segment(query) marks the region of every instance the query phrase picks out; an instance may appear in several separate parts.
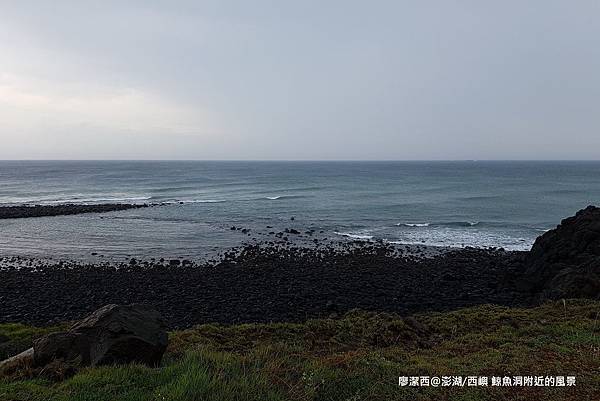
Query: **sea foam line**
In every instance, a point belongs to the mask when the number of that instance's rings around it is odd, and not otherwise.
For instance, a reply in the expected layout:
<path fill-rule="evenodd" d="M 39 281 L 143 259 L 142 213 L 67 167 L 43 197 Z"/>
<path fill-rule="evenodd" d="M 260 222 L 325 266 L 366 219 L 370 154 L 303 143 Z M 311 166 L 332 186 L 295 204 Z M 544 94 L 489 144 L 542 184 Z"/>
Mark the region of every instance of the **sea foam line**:
<path fill-rule="evenodd" d="M 359 234 L 343 232 L 339 232 L 335 231 L 333 232 L 338 235 L 355 239 L 359 239 L 368 240 L 373 239 L 373 235 Z"/>
<path fill-rule="evenodd" d="M 181 203 L 185 204 L 194 203 L 221 203 L 226 202 L 226 200 L 218 199 L 197 199 L 193 200 L 172 200 L 161 202 L 164 204 L 181 204 Z"/>
<path fill-rule="evenodd" d="M 471 227 L 479 225 L 481 223 L 478 221 L 457 221 L 455 222 L 449 222 L 427 223 L 397 223 L 396 226 L 415 227 L 432 227 L 430 226 L 437 227 Z"/>
<path fill-rule="evenodd" d="M 429 223 L 399 223 L 395 225 L 401 226 L 401 225 L 409 227 L 427 227 L 431 224 Z"/>

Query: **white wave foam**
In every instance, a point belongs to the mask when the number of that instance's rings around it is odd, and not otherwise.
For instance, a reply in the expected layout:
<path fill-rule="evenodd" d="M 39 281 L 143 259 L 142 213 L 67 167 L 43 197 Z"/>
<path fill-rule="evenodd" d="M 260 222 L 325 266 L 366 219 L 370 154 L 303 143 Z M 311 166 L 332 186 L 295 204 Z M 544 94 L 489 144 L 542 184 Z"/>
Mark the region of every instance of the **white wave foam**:
<path fill-rule="evenodd" d="M 261 199 L 272 200 L 285 199 L 302 198 L 306 197 L 306 195 L 294 194 L 288 194 L 288 195 L 268 196 L 267 196 Z"/>
<path fill-rule="evenodd" d="M 481 223 L 478 221 L 456 221 L 454 222 L 445 222 L 433 224 L 437 226 L 458 227 L 471 227 L 479 225 Z"/>
<path fill-rule="evenodd" d="M 333 232 L 338 235 L 355 239 L 369 240 L 373 238 L 373 236 L 371 235 L 361 234 L 345 232 L 337 232 Z"/>
<path fill-rule="evenodd" d="M 219 203 L 226 202 L 226 200 L 218 199 L 200 199 L 196 200 L 182 201 L 185 203 Z"/>
<path fill-rule="evenodd" d="M 172 200 L 163 202 L 161 203 L 168 204 L 181 204 L 181 203 L 185 204 L 194 203 L 219 203 L 226 202 L 226 200 L 212 199 L 196 199 L 194 200 Z"/>
<path fill-rule="evenodd" d="M 391 244 L 412 245 L 421 245 L 454 248 L 462 248 L 467 246 L 483 248 L 492 247 L 502 247 L 508 250 L 529 250 L 533 242 L 533 238 L 528 238 L 508 233 L 496 232 L 484 232 L 477 230 L 462 229 L 458 228 L 445 227 L 440 229 L 430 230 L 407 230 L 394 237 L 388 238 L 385 240 Z"/>
<path fill-rule="evenodd" d="M 397 223 L 396 226 L 415 227 L 425 227 L 435 226 L 464 227 L 470 227 L 479 225 L 481 223 L 478 221 L 459 221 L 457 222 L 450 222 L 428 223 Z"/>

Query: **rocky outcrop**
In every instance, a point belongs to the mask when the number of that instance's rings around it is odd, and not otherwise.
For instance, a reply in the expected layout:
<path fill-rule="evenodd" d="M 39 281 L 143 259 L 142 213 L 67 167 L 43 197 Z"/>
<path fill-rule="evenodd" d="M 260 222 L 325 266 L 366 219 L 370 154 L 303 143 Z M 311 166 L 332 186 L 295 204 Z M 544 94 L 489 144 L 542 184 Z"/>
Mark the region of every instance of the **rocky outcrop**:
<path fill-rule="evenodd" d="M 538 294 L 543 298 L 598 298 L 600 294 L 600 207 L 589 206 L 577 212 L 575 216 L 564 219 L 558 227 L 545 233 L 536 240 L 527 258 L 524 285 L 528 290 Z"/>
<path fill-rule="evenodd" d="M 148 204 L 64 204 L 60 205 L 6 206 L 0 206 L 0 219 L 28 218 L 37 217 L 51 216 L 70 215 L 88 213 L 102 213 L 132 209 L 143 208 L 148 207 Z"/>
<path fill-rule="evenodd" d="M 59 361 L 70 368 L 77 369 L 82 367 L 135 362 L 153 366 L 159 366 L 168 341 L 165 324 L 159 313 L 150 307 L 138 304 L 124 306 L 114 305 L 104 306 L 73 326 L 70 330 L 46 335 L 35 341 L 32 348 L 0 364 L 0 371 L 15 370 L 27 365 L 33 369 L 42 369 Z"/>

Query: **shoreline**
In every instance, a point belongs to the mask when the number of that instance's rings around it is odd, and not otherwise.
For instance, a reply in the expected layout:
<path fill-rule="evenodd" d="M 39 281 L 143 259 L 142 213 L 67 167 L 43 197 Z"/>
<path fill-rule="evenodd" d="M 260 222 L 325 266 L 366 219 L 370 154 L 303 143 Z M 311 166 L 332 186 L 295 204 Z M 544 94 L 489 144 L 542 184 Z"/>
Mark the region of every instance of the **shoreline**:
<path fill-rule="evenodd" d="M 538 238 L 530 252 L 466 248 L 429 256 L 396 248 L 383 242 L 357 242 L 332 246 L 325 242 L 308 247 L 272 242 L 229 249 L 218 259 L 201 263 L 179 259 L 139 260 L 132 258 L 126 263 L 47 262 L 38 259 L 0 258 L 0 358 L 9 357 L 0 366 L 0 396 L 40 394 L 72 396 L 106 391 L 111 382 L 110 398 L 127 398 L 132 382 L 144 384 L 134 399 L 147 399 L 179 389 L 191 374 L 222 386 L 219 391 L 240 398 L 234 382 L 223 377 L 239 378 L 245 387 L 251 382 L 253 395 L 261 383 L 282 391 L 280 399 L 289 399 L 290 389 L 307 389 L 296 399 L 313 399 L 316 387 L 307 387 L 307 381 L 319 383 L 320 394 L 328 399 L 344 390 L 343 399 L 356 395 L 355 377 L 360 377 L 360 386 L 382 390 L 380 399 L 400 394 L 401 399 L 414 398 L 416 389 L 398 386 L 402 378 L 483 376 L 491 380 L 511 380 L 512 372 L 542 372 L 556 380 L 570 376 L 571 389 L 530 388 L 516 382 L 505 389 L 490 387 L 494 398 L 534 397 L 548 399 L 564 390 L 577 399 L 590 398 L 599 381 L 589 373 L 596 365 L 599 296 L 600 208 L 588 206 Z M 73 331 L 91 322 L 102 333 L 107 326 L 113 347 L 104 353 L 110 357 L 137 332 L 145 339 L 146 321 L 160 321 L 139 354 L 124 353 L 124 365 L 97 368 L 79 364 L 89 351 L 70 348 L 75 344 L 107 344 L 103 336 L 87 340 L 87 333 Z M 149 361 L 157 334 L 166 339 L 157 361 L 148 367 L 128 363 Z M 138 312 L 114 316 L 100 325 L 98 312 L 118 307 Z M 189 394 L 198 394 L 198 380 L 191 381 Z M 45 362 L 44 346 L 52 353 L 50 364 Z M 206 393 L 209 399 L 215 392 L 212 386 Z M 177 387 L 163 387 L 170 380 Z M 112 335 L 121 339 L 113 344 Z"/>
<path fill-rule="evenodd" d="M 0 280 L 3 284 L 0 314 L 0 323 L 18 322 L 39 325 L 46 325 L 79 318 L 105 304 L 148 303 L 167 316 L 170 329 L 183 328 L 204 323 L 219 323 L 296 322 L 342 314 L 354 309 L 405 314 L 433 311 L 442 311 L 490 303 L 507 306 L 526 306 L 532 303 L 532 294 L 517 290 L 516 280 L 522 272 L 525 253 L 486 249 L 464 248 L 428 257 L 381 244 L 367 242 L 336 247 L 300 247 L 277 245 L 250 245 L 223 253 L 222 259 L 200 263 L 180 259 L 141 261 L 132 258 L 128 263 L 85 263 L 3 258 L 0 268 Z"/>
<path fill-rule="evenodd" d="M 134 258 L 153 260 L 163 257 L 168 259 L 177 258 L 198 261 L 210 260 L 231 249 L 253 245 L 259 245 L 295 247 L 343 247 L 358 244 L 384 244 L 406 252 L 421 256 L 433 257 L 447 252 L 470 248 L 487 250 L 504 249 L 500 246 L 496 247 L 485 244 L 462 245 L 443 245 L 420 242 L 402 241 L 384 238 L 356 238 L 352 235 L 336 231 L 329 227 L 325 228 L 314 224 L 294 224 L 294 216 L 288 221 L 281 221 L 277 223 L 255 224 L 226 223 L 215 227 L 215 233 L 220 236 L 214 246 L 190 247 L 186 249 L 177 249 L 171 244 L 169 249 L 147 252 L 143 247 L 118 249 L 118 243 L 110 243 L 106 247 L 101 243 L 86 243 L 74 252 L 71 247 L 52 248 L 54 237 L 45 237 L 41 247 L 32 247 L 27 243 L 14 245 L 8 244 L 0 248 L 0 264 L 7 260 L 14 261 L 23 260 L 42 261 L 50 263 L 62 262 L 87 263 L 117 263 Z M 108 204 L 17 205 L 0 206 L 0 219 L 13 220 L 14 224 L 25 224 L 18 221 L 38 217 L 54 217 L 114 212 L 130 210 L 152 208 L 157 206 L 180 205 L 186 202 L 172 202 L 133 204 L 120 203 Z M 126 215 L 117 214 L 113 216 L 99 216 L 98 219 L 116 219 Z M 160 221 L 160 217 L 143 215 L 149 220 Z M 513 249 L 509 247 L 509 251 L 513 250 L 522 251 L 526 249 Z M 88 223 L 92 226 L 97 223 L 92 220 Z M 65 230 L 64 223 L 58 230 Z M 156 244 L 144 244 L 151 248 Z M 81 224 L 79 220 L 72 224 Z M 205 232 L 200 235 L 210 235 Z"/>
<path fill-rule="evenodd" d="M 538 237 L 530 252 L 510 251 L 499 248 L 472 248 L 450 249 L 434 254 L 425 247 L 397 248 L 382 241 L 338 243 L 315 241 L 310 245 L 289 242 L 282 231 L 281 239 L 231 248 L 218 256 L 202 262 L 192 259 L 156 259 L 98 263 L 0 257 L 0 323 L 18 322 L 39 325 L 46 325 L 80 318 L 107 304 L 145 303 L 154 307 L 166 316 L 169 327 L 174 329 L 206 323 L 296 322 L 342 314 L 356 309 L 405 315 L 419 312 L 444 311 L 484 304 L 511 306 L 529 306 L 546 299 L 582 298 L 597 299 L 600 295 L 600 276 L 598 272 L 598 255 L 600 208 L 590 206 L 561 221 L 557 227 Z M 244 228 L 230 227 L 244 234 Z"/>
<path fill-rule="evenodd" d="M 167 263 L 172 260 L 179 260 L 180 264 L 199 266 L 212 265 L 217 263 L 227 255 L 237 254 L 246 248 L 254 247 L 271 248 L 290 248 L 325 249 L 343 251 L 350 248 L 357 248 L 365 246 L 373 246 L 390 248 L 407 257 L 411 256 L 420 259 L 437 257 L 449 252 L 458 251 L 467 249 L 484 251 L 524 252 L 528 251 L 515 251 L 492 247 L 449 247 L 421 244 L 402 244 L 385 241 L 367 240 L 326 239 L 314 238 L 310 241 L 290 238 L 286 240 L 278 238 L 274 240 L 245 241 L 236 246 L 225 247 L 213 247 L 212 252 L 208 252 L 201 256 L 179 253 L 137 254 L 133 253 L 114 255 L 110 253 L 106 253 L 101 249 L 90 249 L 89 253 L 83 256 L 63 255 L 46 256 L 33 253 L 0 253 L 0 269 L 13 265 L 45 265 L 68 264 L 73 266 L 84 265 L 91 265 L 114 266 L 129 265 L 132 260 L 141 265 L 154 265 L 162 262 Z"/>

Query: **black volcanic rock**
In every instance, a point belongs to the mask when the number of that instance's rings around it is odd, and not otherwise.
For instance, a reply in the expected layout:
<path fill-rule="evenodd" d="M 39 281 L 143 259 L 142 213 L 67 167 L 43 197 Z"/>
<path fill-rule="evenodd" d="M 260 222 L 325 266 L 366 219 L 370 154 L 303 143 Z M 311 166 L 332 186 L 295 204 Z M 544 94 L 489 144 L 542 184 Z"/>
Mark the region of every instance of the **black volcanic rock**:
<path fill-rule="evenodd" d="M 121 363 L 138 362 L 152 366 L 156 366 L 160 363 L 168 341 L 165 322 L 157 311 L 150 307 L 138 304 L 131 305 L 107 305 L 99 309 L 83 320 L 74 325 L 69 331 L 62 333 L 52 333 L 34 341 L 34 363 L 38 366 L 46 365 L 56 358 L 74 359 L 79 358 L 82 366 L 92 366 Z"/>
<path fill-rule="evenodd" d="M 0 372 L 9 373 L 28 367 L 44 371 L 46 366 L 56 363 L 60 363 L 75 370 L 83 367 L 138 362 L 154 367 L 159 365 L 168 343 L 168 338 L 165 322 L 157 311 L 151 307 L 139 304 L 125 305 L 112 305 L 104 306 L 76 324 L 67 331 L 48 334 L 34 341 L 33 347 L 16 356 L 0 362 Z"/>
<path fill-rule="evenodd" d="M 527 258 L 524 285 L 528 290 L 538 293 L 544 298 L 579 297 L 596 298 L 600 297 L 600 207 L 589 206 L 577 212 L 575 216 L 564 219 L 558 227 L 545 233 L 536 240 Z"/>
<path fill-rule="evenodd" d="M 62 263 L 26 260 L 0 263 L 0 322 L 19 322 L 41 325 L 79 319 L 102 305 L 140 303 L 154 306 L 166 319 L 168 328 L 175 329 L 202 323 L 291 322 L 329 316 L 332 312 L 344 313 L 357 308 L 366 310 L 408 314 L 425 311 L 439 311 L 486 303 L 521 306 L 529 302 L 529 293 L 517 293 L 513 283 L 520 277 L 525 253 L 478 249 L 458 249 L 430 257 L 400 251 L 388 244 L 367 243 L 329 243 L 322 241 L 313 246 L 299 247 L 289 243 L 250 245 L 224 253 L 220 258 L 202 263 L 152 263 L 140 259 L 134 266 L 125 261 L 118 263 L 85 264 L 67 261 Z"/>
<path fill-rule="evenodd" d="M 70 215 L 88 213 L 101 213 L 149 207 L 149 204 L 65 204 L 61 205 L 54 205 L 12 206 L 0 206 L 0 219 L 25 218 L 49 216 Z"/>

